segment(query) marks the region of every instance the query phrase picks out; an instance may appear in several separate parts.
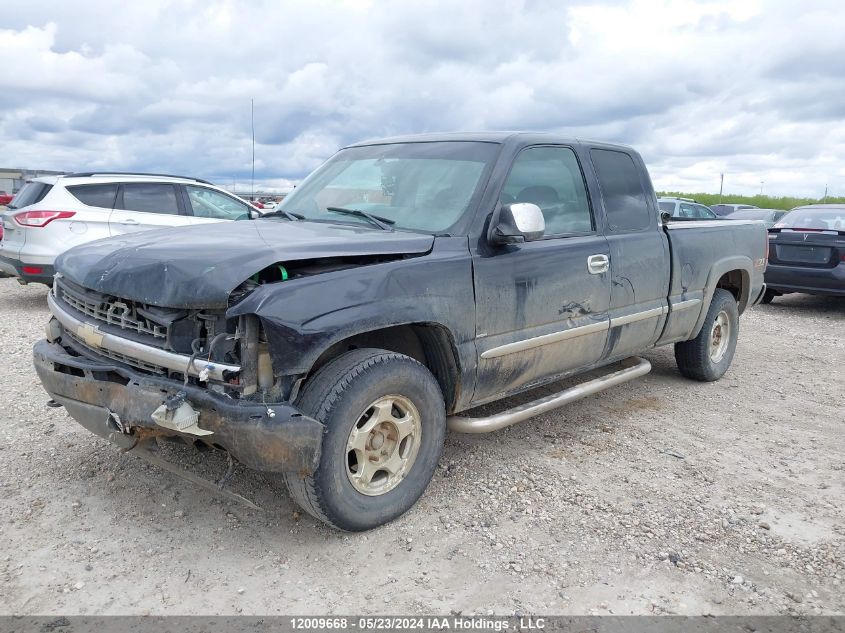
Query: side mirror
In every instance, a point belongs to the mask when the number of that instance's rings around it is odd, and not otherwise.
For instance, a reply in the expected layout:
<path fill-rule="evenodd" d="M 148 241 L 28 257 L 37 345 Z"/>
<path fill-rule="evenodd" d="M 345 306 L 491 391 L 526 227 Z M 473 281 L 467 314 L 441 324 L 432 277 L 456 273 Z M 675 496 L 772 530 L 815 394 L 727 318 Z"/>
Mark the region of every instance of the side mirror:
<path fill-rule="evenodd" d="M 661 211 L 660 214 L 661 221 L 664 225 L 665 224 L 671 221 L 672 217 L 672 213 L 665 211 Z"/>
<path fill-rule="evenodd" d="M 544 216 L 540 207 L 532 203 L 512 203 L 502 205 L 494 215 L 491 225 L 490 241 L 495 244 L 508 244 L 526 242 L 537 240 L 543 237 L 545 226 Z"/>

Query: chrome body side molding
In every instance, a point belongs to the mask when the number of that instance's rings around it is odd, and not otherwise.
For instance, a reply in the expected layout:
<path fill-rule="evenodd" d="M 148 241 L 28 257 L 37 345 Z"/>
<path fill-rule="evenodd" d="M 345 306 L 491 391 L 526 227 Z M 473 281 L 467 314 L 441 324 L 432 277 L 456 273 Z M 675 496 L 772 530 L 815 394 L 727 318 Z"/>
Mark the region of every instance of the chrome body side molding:
<path fill-rule="evenodd" d="M 481 359 L 488 359 L 528 350 L 534 348 L 606 330 L 609 328 L 609 322 L 607 320 L 599 322 L 526 339 L 507 344 L 487 350 L 481 354 Z"/>
<path fill-rule="evenodd" d="M 701 299 L 691 299 L 687 300 L 680 301 L 671 305 L 671 311 L 676 312 L 692 308 L 701 304 Z"/>
<path fill-rule="evenodd" d="M 667 312 L 666 306 L 661 306 L 661 307 L 648 310 L 618 317 L 611 319 L 610 324 L 611 328 L 620 326 L 652 318 L 661 316 Z"/>

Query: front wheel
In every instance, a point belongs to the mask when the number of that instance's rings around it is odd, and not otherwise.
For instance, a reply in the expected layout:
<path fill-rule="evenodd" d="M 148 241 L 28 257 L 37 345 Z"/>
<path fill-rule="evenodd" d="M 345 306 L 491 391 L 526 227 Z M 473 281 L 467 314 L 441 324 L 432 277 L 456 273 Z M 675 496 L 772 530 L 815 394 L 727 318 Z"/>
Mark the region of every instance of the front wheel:
<path fill-rule="evenodd" d="M 738 338 L 739 320 L 736 300 L 730 292 L 724 289 L 716 289 L 700 332 L 694 339 L 676 344 L 674 348 L 676 363 L 681 374 L 692 379 L 702 381 L 715 381 L 723 376 L 731 364 Z"/>
<path fill-rule="evenodd" d="M 311 477 L 293 473 L 285 473 L 285 481 L 294 500 L 314 517 L 338 529 L 350 531 L 367 530 L 390 521 L 407 511 L 421 496 L 431 479 L 442 451 L 445 437 L 445 404 L 438 384 L 428 369 L 408 356 L 377 349 L 358 349 L 344 354 L 326 364 L 307 383 L 297 403 L 299 409 L 325 424 L 320 464 Z"/>

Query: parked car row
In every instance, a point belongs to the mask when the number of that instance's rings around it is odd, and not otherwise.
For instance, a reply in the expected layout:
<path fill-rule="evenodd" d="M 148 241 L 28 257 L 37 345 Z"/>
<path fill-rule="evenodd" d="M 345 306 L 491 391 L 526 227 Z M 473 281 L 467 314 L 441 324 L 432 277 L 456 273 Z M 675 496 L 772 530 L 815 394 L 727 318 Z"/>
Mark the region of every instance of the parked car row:
<path fill-rule="evenodd" d="M 228 192 L 205 181 L 193 178 L 152 174 L 76 173 L 63 176 L 40 177 L 27 182 L 10 202 L 0 218 L 2 229 L 0 245 L 0 271 L 18 277 L 22 283 L 37 282 L 51 284 L 54 274 L 54 261 L 58 255 L 74 246 L 102 238 L 159 228 L 251 219 L 260 213 L 257 209 Z"/>

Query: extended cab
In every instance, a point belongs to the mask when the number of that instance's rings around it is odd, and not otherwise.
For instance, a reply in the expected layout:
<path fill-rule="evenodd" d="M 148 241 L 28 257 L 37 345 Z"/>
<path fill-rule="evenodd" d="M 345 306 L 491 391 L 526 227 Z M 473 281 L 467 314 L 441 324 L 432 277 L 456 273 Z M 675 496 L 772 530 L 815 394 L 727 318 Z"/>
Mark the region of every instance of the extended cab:
<path fill-rule="evenodd" d="M 35 367 L 50 397 L 86 428 L 148 458 L 157 439 L 164 437 L 220 449 L 250 468 L 283 474 L 293 498 L 315 517 L 344 530 L 364 530 L 398 517 L 415 503 L 432 478 L 448 428 L 466 432 L 492 431 L 650 371 L 649 363 L 635 354 L 672 343 L 680 373 L 697 380 L 714 381 L 727 371 L 735 350 L 741 313 L 762 297 L 768 238 L 762 222 L 674 221 L 662 217 L 641 156 L 628 147 L 534 134 L 488 134 L 409 137 L 362 143 L 341 150 L 293 191 L 276 210 L 259 220 L 122 236 L 73 248 L 58 259 L 47 338 L 34 346 Z M 605 372 L 575 387 L 493 415 L 471 418 L 465 411 L 564 377 L 607 365 Z"/>

